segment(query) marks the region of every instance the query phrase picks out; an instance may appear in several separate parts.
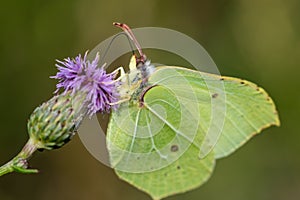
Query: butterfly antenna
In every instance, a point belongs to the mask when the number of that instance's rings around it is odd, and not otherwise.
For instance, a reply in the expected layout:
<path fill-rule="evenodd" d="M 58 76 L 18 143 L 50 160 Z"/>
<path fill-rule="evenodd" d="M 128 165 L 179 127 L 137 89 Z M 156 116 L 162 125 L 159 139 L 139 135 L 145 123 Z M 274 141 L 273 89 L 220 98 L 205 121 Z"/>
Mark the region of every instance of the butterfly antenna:
<path fill-rule="evenodd" d="M 105 51 L 101 57 L 100 62 L 102 59 L 103 61 L 106 56 L 109 50 L 112 45 L 112 44 L 116 39 L 117 38 L 122 35 L 124 35 L 128 40 L 133 56 L 134 54 L 134 49 L 131 42 L 130 43 L 131 38 L 125 33 L 121 32 L 121 33 L 116 34 L 111 40 L 108 45 Z"/>
<path fill-rule="evenodd" d="M 128 36 L 132 41 L 136 47 L 139 53 L 140 57 L 138 58 L 137 59 L 137 64 L 141 63 L 144 64 L 146 60 L 146 56 L 142 51 L 142 49 L 139 43 L 133 33 L 131 29 L 128 25 L 122 23 L 114 22 L 113 25 L 122 29 Z"/>

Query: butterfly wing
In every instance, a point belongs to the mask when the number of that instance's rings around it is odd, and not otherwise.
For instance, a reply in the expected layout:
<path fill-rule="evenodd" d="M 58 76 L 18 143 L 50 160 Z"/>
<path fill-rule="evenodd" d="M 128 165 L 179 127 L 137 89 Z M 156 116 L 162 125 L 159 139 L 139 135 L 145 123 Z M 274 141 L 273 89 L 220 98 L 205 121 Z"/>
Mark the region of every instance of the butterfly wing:
<path fill-rule="evenodd" d="M 150 88 L 139 96 L 143 104 L 130 102 L 121 105 L 120 109 L 112 114 L 108 129 L 107 141 L 110 154 L 111 163 L 119 177 L 129 182 L 148 193 L 155 198 L 160 198 L 192 189 L 200 185 L 208 179 L 212 172 L 215 158 L 221 158 L 233 152 L 250 138 L 265 128 L 272 125 L 279 125 L 279 119 L 273 102 L 264 90 L 249 82 L 234 78 L 218 76 L 178 67 L 160 67 L 150 76 L 148 81 Z"/>
<path fill-rule="evenodd" d="M 154 84 L 150 83 L 148 91 L 142 92 L 139 96 L 140 102 L 127 102 L 122 104 L 118 110 L 112 114 L 108 130 L 108 146 L 111 153 L 112 166 L 116 169 L 123 171 L 137 173 L 158 170 L 169 165 L 179 158 L 193 143 L 199 150 L 204 136 L 204 130 L 200 130 L 201 126 L 199 126 L 200 120 L 198 116 L 198 101 L 194 90 L 190 85 L 187 79 L 175 70 L 167 71 L 169 78 L 165 78 L 164 80 Z"/>
<path fill-rule="evenodd" d="M 148 193 L 155 199 L 159 199 L 174 194 L 187 191 L 204 183 L 210 176 L 213 170 L 215 161 L 213 151 L 203 159 L 199 159 L 199 148 L 204 138 L 200 131 L 199 120 L 196 115 L 198 103 L 196 97 L 184 77 L 180 78 L 176 78 L 177 72 L 173 70 L 174 74 L 168 74 L 175 79 L 178 86 L 185 84 L 186 95 L 182 95 L 182 88 L 173 89 L 162 85 L 153 87 L 144 94 L 144 105 L 140 106 L 135 104 L 122 104 L 118 111 L 112 114 L 107 133 L 107 141 L 111 163 L 119 177 L 134 185 L 140 189 Z"/>
<path fill-rule="evenodd" d="M 152 84 L 158 84 L 162 81 L 162 76 L 166 76 L 169 72 L 175 70 L 180 74 L 185 77 L 195 92 L 199 108 L 199 115 L 202 116 L 200 120 L 200 125 L 206 133 L 201 133 L 206 135 L 207 143 L 214 144 L 213 147 L 216 159 L 229 155 L 241 146 L 253 136 L 259 133 L 264 129 L 273 125 L 279 126 L 280 124 L 278 114 L 274 102 L 265 91 L 265 90 L 248 81 L 236 78 L 220 76 L 201 72 L 179 67 L 160 67 L 148 81 Z M 219 134 L 215 134 L 209 130 L 220 131 Z M 217 139 L 217 141 L 208 141 L 211 139 Z M 208 144 L 203 144 L 203 149 Z"/>

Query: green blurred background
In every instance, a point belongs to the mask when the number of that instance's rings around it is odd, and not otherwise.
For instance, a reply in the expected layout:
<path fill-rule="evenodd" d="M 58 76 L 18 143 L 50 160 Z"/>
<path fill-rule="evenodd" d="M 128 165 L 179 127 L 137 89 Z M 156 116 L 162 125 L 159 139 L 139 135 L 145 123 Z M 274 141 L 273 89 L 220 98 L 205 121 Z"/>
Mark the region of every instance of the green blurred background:
<path fill-rule="evenodd" d="M 213 177 L 200 188 L 187 193 L 168 198 L 172 200 L 196 200 L 200 199 L 219 200 L 293 200 L 300 199 L 300 141 L 299 130 L 300 96 L 299 92 L 300 58 L 300 0 L 233 0 L 189 1 L 153 0 L 141 1 L 53 0 L 49 1 L 43 0 L 12 0 L 1 2 L 0 13 L 0 76 L 0 89 L 1 93 L 0 104 L 1 115 L 0 148 L 0 164 L 5 163 L 18 152 L 27 139 L 26 122 L 30 114 L 37 105 L 51 97 L 56 82 L 47 77 L 56 73 L 55 60 L 76 55 L 90 49 L 106 38 L 120 31 L 112 26 L 112 21 L 120 21 L 135 27 L 155 26 L 173 29 L 189 35 L 205 47 L 217 64 L 222 74 L 244 78 L 263 86 L 270 94 L 277 104 L 282 124 L 279 128 L 273 127 L 264 131 L 249 142 L 245 146 L 229 157 L 218 161 Z M 35 154 L 30 163 L 41 170 L 39 175 L 10 174 L 0 178 L 0 200 L 28 199 L 33 200 L 48 200 L 52 199 L 63 200 L 101 199 L 110 200 L 150 200 L 148 196 L 118 179 L 111 169 L 101 164 L 89 154 L 76 135 L 70 143 L 60 150 Z"/>

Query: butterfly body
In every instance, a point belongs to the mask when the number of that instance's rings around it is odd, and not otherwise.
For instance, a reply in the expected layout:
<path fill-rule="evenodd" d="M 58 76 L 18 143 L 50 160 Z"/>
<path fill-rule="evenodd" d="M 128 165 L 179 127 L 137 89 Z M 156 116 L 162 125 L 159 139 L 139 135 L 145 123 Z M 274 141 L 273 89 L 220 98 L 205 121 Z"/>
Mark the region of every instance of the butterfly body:
<path fill-rule="evenodd" d="M 141 62 L 137 63 L 136 58 L 135 56 L 132 56 L 130 61 L 129 68 L 129 72 L 126 74 L 121 74 L 121 79 L 120 84 L 118 88 L 118 91 L 120 95 L 120 99 L 124 99 L 132 102 L 133 103 L 138 104 L 141 99 L 141 97 L 148 87 L 149 89 L 148 78 L 155 70 L 155 67 L 152 65 L 150 61 L 146 61 L 145 63 L 141 63 Z"/>

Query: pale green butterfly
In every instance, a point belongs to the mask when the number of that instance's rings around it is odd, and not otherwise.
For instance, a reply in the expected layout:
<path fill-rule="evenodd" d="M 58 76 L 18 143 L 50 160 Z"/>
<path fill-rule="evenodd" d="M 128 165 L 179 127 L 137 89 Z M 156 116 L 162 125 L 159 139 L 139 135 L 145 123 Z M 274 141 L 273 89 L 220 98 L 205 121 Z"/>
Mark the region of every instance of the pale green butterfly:
<path fill-rule="evenodd" d="M 216 159 L 229 155 L 242 145 L 253 136 L 269 126 L 280 124 L 276 109 L 272 100 L 264 90 L 251 82 L 235 78 L 220 76 L 174 66 L 165 66 L 155 67 L 147 60 L 129 27 L 125 24 L 115 23 L 115 25 L 123 29 L 136 46 L 139 53 L 138 57 L 133 56 L 129 65 L 130 72 L 126 74 L 120 67 L 121 75 L 118 79 L 121 83 L 118 89 L 120 94 L 119 110 L 112 112 L 107 132 L 107 144 L 110 156 L 110 161 L 119 177 L 151 195 L 156 200 L 170 195 L 187 191 L 199 186 L 209 178 L 213 170 Z"/>

